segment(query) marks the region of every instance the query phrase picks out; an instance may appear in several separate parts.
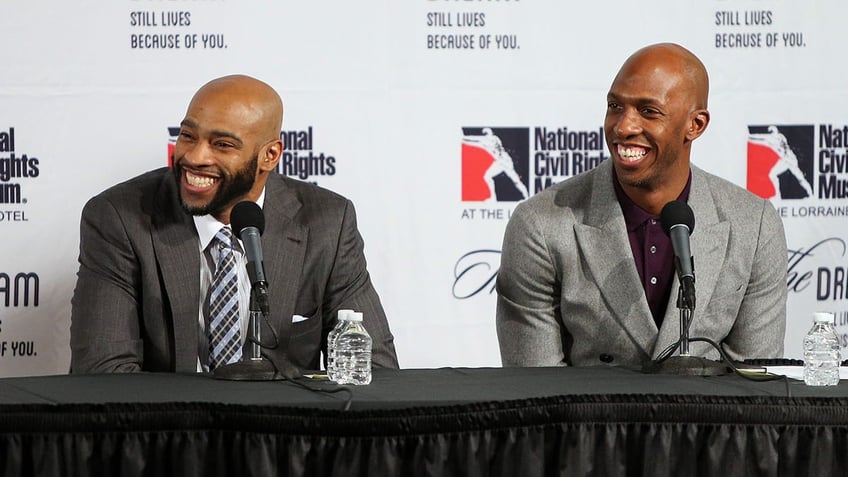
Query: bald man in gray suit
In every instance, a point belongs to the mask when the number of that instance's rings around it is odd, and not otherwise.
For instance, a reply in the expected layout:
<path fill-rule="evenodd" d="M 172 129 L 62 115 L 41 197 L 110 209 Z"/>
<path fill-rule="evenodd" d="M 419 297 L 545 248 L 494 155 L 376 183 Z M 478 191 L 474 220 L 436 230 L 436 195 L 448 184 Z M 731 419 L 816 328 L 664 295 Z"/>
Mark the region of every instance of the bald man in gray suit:
<path fill-rule="evenodd" d="M 639 50 L 626 61 L 612 83 L 607 100 L 605 134 L 611 158 L 593 170 L 564 181 L 519 204 L 507 225 L 497 286 L 497 332 L 504 366 L 620 365 L 639 366 L 651 361 L 681 336 L 676 302 L 679 284 L 675 277 L 672 245 L 659 227 L 659 214 L 664 205 L 673 200 L 687 201 L 697 219 L 690 243 L 695 262 L 697 301 L 689 336 L 708 338 L 722 344 L 731 359 L 782 357 L 785 328 L 787 249 L 781 220 L 770 203 L 733 184 L 690 165 L 690 144 L 705 131 L 710 117 L 707 110 L 708 78 L 703 64 L 689 51 L 675 44 L 657 44 Z M 717 359 L 720 354 L 704 342 L 692 342 L 690 355 Z"/>
<path fill-rule="evenodd" d="M 174 372 L 210 371 L 208 331 L 210 327 L 208 298 L 212 260 L 209 244 L 218 229 L 229 226 L 231 209 L 242 200 L 261 204 L 267 225 L 261 238 L 271 311 L 262 335 L 263 342 L 277 344 L 261 351 L 278 369 L 319 369 L 322 352 L 326 353 L 327 334 L 334 326 L 339 308 L 364 312 L 364 323 L 373 340 L 373 366 L 398 368 L 393 339 L 381 303 L 367 273 L 363 241 L 357 229 L 353 203 L 330 191 L 278 175 L 275 171 L 283 150 L 280 134 L 283 110 L 282 101 L 272 87 L 251 77 L 236 75 L 216 79 L 201 87 L 190 103 L 174 150 L 173 167 L 154 170 L 111 188 L 88 201 L 82 213 L 78 280 L 72 302 L 71 340 L 72 372 L 124 372 L 141 371 Z M 244 299 L 240 303 L 240 340 L 245 344 L 247 306 Z M 243 298 L 250 287 L 241 253 L 240 291 Z"/>

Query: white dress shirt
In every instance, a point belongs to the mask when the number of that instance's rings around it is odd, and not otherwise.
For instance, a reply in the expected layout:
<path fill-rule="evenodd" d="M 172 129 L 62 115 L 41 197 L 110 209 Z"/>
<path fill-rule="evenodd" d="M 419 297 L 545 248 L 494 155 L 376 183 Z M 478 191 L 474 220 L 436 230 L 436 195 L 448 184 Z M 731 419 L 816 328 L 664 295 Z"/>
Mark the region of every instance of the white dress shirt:
<path fill-rule="evenodd" d="M 226 226 L 210 215 L 193 217 L 199 239 L 200 269 L 200 297 L 198 321 L 198 372 L 209 372 L 208 360 L 209 352 L 209 344 L 207 332 L 207 328 L 210 321 L 208 301 L 208 295 L 218 258 L 218 251 L 216 247 L 209 247 L 210 243 L 221 228 Z M 240 338 L 243 345 L 245 341 L 249 324 L 249 305 L 251 285 L 247 270 L 247 260 L 242 242 L 234 230 L 233 236 L 237 238 L 233 244 L 234 252 L 238 274 L 239 306 L 239 316 Z M 261 209 L 264 203 L 265 189 L 263 190 L 257 202 Z"/>

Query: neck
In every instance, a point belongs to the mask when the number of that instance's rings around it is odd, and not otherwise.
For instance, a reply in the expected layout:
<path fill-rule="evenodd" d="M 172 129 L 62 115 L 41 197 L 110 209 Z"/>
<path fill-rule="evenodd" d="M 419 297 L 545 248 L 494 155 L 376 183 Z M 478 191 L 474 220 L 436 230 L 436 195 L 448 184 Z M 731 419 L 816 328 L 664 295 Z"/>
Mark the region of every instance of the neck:
<path fill-rule="evenodd" d="M 647 212 L 653 215 L 659 215 L 664 205 L 670 201 L 677 199 L 681 192 L 682 188 L 674 193 L 668 193 L 667 190 L 657 190 L 651 191 L 622 185 L 622 189 L 627 196 L 638 206 Z"/>
<path fill-rule="evenodd" d="M 647 212 L 653 215 L 659 215 L 663 207 L 670 201 L 677 200 L 685 188 L 689 178 L 689 174 L 683 175 L 681 173 L 681 178 L 667 181 L 657 186 L 650 188 L 646 188 L 619 183 L 622 190 L 635 204 Z"/>

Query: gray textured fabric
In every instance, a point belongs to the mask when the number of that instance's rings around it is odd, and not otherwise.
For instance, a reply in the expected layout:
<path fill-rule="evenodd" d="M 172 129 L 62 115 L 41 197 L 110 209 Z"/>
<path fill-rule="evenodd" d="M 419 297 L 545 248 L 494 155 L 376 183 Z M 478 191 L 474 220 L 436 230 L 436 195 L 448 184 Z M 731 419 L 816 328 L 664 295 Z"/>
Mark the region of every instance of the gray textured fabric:
<path fill-rule="evenodd" d="M 651 359 L 679 337 L 679 311 L 676 306 L 679 285 L 676 279 L 660 330 L 653 320 L 638 275 L 627 236 L 624 219 L 614 192 L 611 161 L 606 161 L 593 170 L 553 186 L 517 206 L 506 229 L 498 278 L 497 329 L 502 361 L 505 366 L 536 366 L 612 364 L 637 365 Z M 782 223 L 772 205 L 735 185 L 693 166 L 689 202 L 696 219 L 691 244 L 695 265 L 697 302 L 689 337 L 704 337 L 723 343 L 733 359 L 782 357 L 785 330 L 787 250 Z M 704 343 L 691 343 L 690 354 L 717 359 L 719 355 Z"/>
<path fill-rule="evenodd" d="M 180 208 L 174 174 L 167 168 L 157 169 L 113 187 L 91 199 L 82 211 L 78 279 L 72 302 L 71 342 L 72 372 L 155 371 L 191 372 L 196 371 L 200 270 L 197 234 L 191 217 Z M 266 225 L 262 240 L 271 311 L 269 324 L 276 332 L 279 344 L 275 349 L 264 349 L 262 353 L 281 367 L 286 359 L 302 369 L 318 369 L 321 349 L 326 349 L 326 335 L 335 324 L 337 309 L 348 308 L 364 312 L 365 325 L 374 340 L 373 366 L 398 367 L 392 336 L 382 307 L 366 268 L 363 241 L 358 231 L 352 202 L 335 193 L 272 173 L 267 182 L 264 209 Z M 294 314 L 311 318 L 292 324 Z M 273 339 L 267 328 L 263 332 L 263 342 Z"/>

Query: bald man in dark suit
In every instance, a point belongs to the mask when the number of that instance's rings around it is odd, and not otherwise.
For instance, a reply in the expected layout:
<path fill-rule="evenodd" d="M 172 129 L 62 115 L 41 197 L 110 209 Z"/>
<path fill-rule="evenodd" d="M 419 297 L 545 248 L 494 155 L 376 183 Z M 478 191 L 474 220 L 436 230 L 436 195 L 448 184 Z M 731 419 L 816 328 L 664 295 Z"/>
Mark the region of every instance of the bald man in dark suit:
<path fill-rule="evenodd" d="M 82 213 L 78 280 L 73 298 L 71 330 L 72 372 L 176 372 L 209 371 L 209 308 L 207 296 L 213 266 L 208 245 L 214 232 L 230 225 L 230 210 L 241 201 L 257 202 L 263 209 L 266 223 L 262 241 L 270 301 L 270 313 L 263 341 L 277 340 L 276 348 L 263 348 L 262 354 L 280 369 L 290 364 L 299 369 L 318 369 L 339 309 L 363 311 L 365 325 L 373 339 L 373 366 L 398 368 L 393 339 L 381 303 L 367 272 L 363 241 L 357 229 L 354 207 L 349 200 L 328 190 L 281 176 L 275 172 L 283 150 L 280 134 L 284 106 L 279 96 L 269 85 L 250 77 L 237 75 L 215 79 L 200 88 L 190 103 L 174 150 L 173 167 L 151 171 L 111 188 L 89 200 Z M 242 299 L 240 311 L 241 341 L 245 344 L 247 307 Z M 243 299 L 251 286 L 242 269 L 239 285 Z M 232 249 L 244 251 L 238 242 Z"/>

